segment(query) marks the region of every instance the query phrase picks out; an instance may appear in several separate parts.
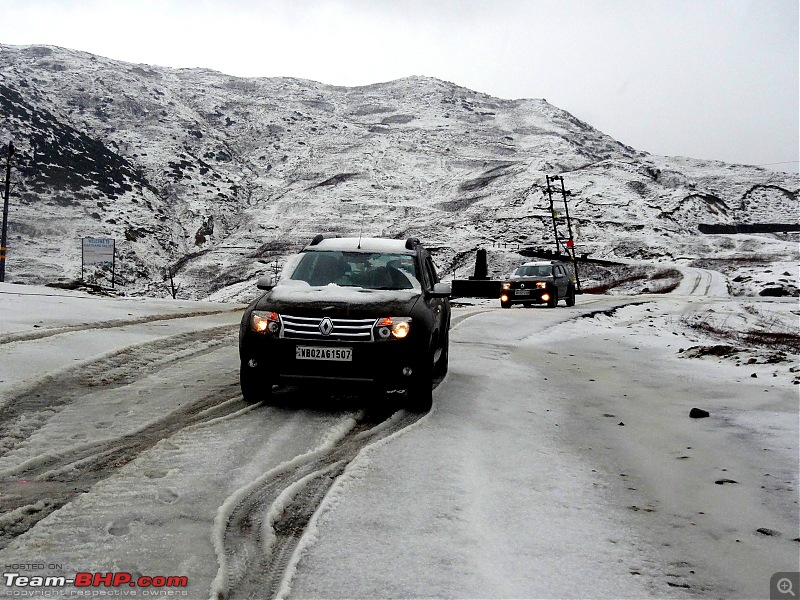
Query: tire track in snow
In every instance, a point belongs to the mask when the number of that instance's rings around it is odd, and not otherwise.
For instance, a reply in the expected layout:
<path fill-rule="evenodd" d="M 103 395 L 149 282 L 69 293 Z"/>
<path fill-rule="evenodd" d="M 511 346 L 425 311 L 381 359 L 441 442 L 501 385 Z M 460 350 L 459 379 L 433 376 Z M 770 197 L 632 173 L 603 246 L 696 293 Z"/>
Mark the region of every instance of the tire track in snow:
<path fill-rule="evenodd" d="M 111 389 L 127 385 L 136 380 L 187 358 L 210 352 L 223 345 L 232 343 L 236 334 L 235 326 L 226 325 L 158 339 L 142 344 L 128 347 L 48 376 L 33 384 L 14 392 L 0 409 L 0 456 L 4 455 L 29 437 L 65 405 L 95 388 Z"/>
<path fill-rule="evenodd" d="M 0 517 L 0 549 L 4 548 L 11 540 L 24 533 L 44 518 L 90 488 L 99 481 L 112 474 L 161 441 L 190 426 L 201 424 L 226 417 L 243 409 L 236 373 L 232 372 L 229 380 L 195 402 L 179 408 L 161 418 L 118 438 L 74 446 L 57 453 L 40 455 L 0 473 L 0 498 L 5 511 Z"/>
<path fill-rule="evenodd" d="M 0 504 L 4 508 L 0 518 L 0 549 L 39 521 L 167 437 L 186 427 L 210 421 L 240 410 L 242 406 L 236 371 L 232 372 L 200 398 L 120 437 L 75 445 L 60 451 L 41 454 L 0 471 Z M 127 385 L 138 379 L 185 360 L 206 354 L 233 342 L 236 332 L 230 325 L 186 333 L 124 348 L 94 360 L 47 377 L 24 390 L 18 391 L 0 410 L 0 449 L 4 455 L 29 437 L 65 406 L 94 388 L 110 389 Z"/>
<path fill-rule="evenodd" d="M 153 315 L 132 319 L 122 319 L 64 326 L 51 328 L 30 332 L 16 332 L 0 335 L 0 345 L 16 342 L 31 341 L 68 333 L 97 329 L 110 329 L 155 322 L 214 315 L 243 310 L 238 307 L 234 309 L 211 310 L 159 315 Z"/>
<path fill-rule="evenodd" d="M 317 449 L 278 466 L 232 495 L 220 508 L 215 519 L 214 542 L 220 567 L 211 589 L 211 597 L 217 600 L 245 598 L 273 598 L 279 592 L 286 570 L 311 518 L 336 480 L 364 448 L 413 424 L 426 415 L 401 410 L 391 415 L 363 415 L 334 430 L 330 438 Z"/>

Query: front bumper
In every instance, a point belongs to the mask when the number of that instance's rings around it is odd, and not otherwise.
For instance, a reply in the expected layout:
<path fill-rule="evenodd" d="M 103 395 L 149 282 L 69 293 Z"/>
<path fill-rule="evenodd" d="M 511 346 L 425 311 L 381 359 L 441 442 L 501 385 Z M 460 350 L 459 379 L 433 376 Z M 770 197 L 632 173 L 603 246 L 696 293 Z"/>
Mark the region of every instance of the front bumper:
<path fill-rule="evenodd" d="M 502 291 L 501 301 L 507 304 L 531 303 L 538 304 L 546 304 L 553 296 L 552 290 L 548 288 L 530 288 L 523 290 L 513 288 Z M 506 297 L 506 300 L 502 300 L 502 297 Z M 546 295 L 547 299 L 542 297 Z"/>
<path fill-rule="evenodd" d="M 319 382 L 349 386 L 369 385 L 391 389 L 404 389 L 408 387 L 413 373 L 419 366 L 419 357 L 425 356 L 425 351 L 417 351 L 414 340 L 350 341 L 349 342 L 313 341 L 268 337 L 249 334 L 243 338 L 240 347 L 240 359 L 247 368 L 257 369 L 267 383 L 287 383 L 298 384 Z M 346 361 L 301 359 L 297 357 L 296 346 L 301 346 L 341 350 L 352 349 L 351 359 Z"/>

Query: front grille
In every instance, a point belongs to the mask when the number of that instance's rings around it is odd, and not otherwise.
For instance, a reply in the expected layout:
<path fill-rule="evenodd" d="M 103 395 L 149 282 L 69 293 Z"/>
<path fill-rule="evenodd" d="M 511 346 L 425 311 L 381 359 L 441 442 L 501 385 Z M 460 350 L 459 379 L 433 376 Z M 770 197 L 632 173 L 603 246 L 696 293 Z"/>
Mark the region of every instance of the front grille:
<path fill-rule="evenodd" d="M 325 317 L 301 317 L 286 315 L 281 315 L 282 323 L 282 337 L 290 339 L 330 341 L 370 341 L 374 338 L 372 332 L 376 319 L 361 319 L 329 318 L 331 327 L 329 335 L 324 334 L 320 326 Z"/>

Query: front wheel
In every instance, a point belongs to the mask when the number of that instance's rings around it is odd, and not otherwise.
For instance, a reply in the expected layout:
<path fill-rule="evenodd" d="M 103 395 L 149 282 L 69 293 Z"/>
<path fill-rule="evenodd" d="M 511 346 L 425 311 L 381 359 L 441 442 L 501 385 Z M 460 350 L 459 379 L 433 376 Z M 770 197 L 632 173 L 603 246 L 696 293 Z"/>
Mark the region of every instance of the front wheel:
<path fill-rule="evenodd" d="M 442 377 L 447 374 L 449 366 L 449 331 L 444 332 L 444 339 L 441 348 L 439 359 L 433 367 L 433 377 Z"/>
<path fill-rule="evenodd" d="M 268 403 L 271 399 L 272 393 L 272 385 L 262 373 L 258 367 L 250 367 L 245 360 L 240 362 L 240 386 L 243 398 L 246 403 L 251 405 L 263 401 Z"/>
<path fill-rule="evenodd" d="M 547 307 L 550 308 L 555 308 L 559 300 L 558 296 L 558 292 L 556 288 L 552 293 L 550 298 L 547 302 Z"/>
<path fill-rule="evenodd" d="M 571 307 L 575 305 L 576 299 L 576 295 L 575 288 L 571 287 L 568 291 L 565 301 L 567 307 Z"/>
<path fill-rule="evenodd" d="M 432 406 L 433 368 L 433 358 L 430 354 L 428 360 L 418 368 L 416 373 L 412 375 L 413 380 L 407 392 L 407 409 L 411 412 L 415 412 L 420 413 L 429 411 Z"/>

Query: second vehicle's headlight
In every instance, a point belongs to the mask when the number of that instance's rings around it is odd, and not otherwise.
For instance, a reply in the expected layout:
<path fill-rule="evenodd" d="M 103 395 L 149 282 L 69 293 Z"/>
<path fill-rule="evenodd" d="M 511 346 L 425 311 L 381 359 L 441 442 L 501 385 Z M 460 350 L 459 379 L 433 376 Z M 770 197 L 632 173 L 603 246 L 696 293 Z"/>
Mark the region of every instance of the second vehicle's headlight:
<path fill-rule="evenodd" d="M 411 321 L 411 317 L 386 317 L 377 320 L 375 324 L 376 339 L 402 339 L 407 337 L 410 331 Z"/>
<path fill-rule="evenodd" d="M 511 286 L 511 283 L 509 282 L 503 282 L 502 287 L 503 290 L 509 290 Z"/>
<path fill-rule="evenodd" d="M 546 282 L 537 282 L 536 285 L 537 288 L 541 289 L 545 289 L 547 286 Z"/>
<path fill-rule="evenodd" d="M 280 330 L 280 316 L 275 312 L 253 311 L 251 315 L 251 328 L 254 332 L 270 335 L 277 335 Z"/>

